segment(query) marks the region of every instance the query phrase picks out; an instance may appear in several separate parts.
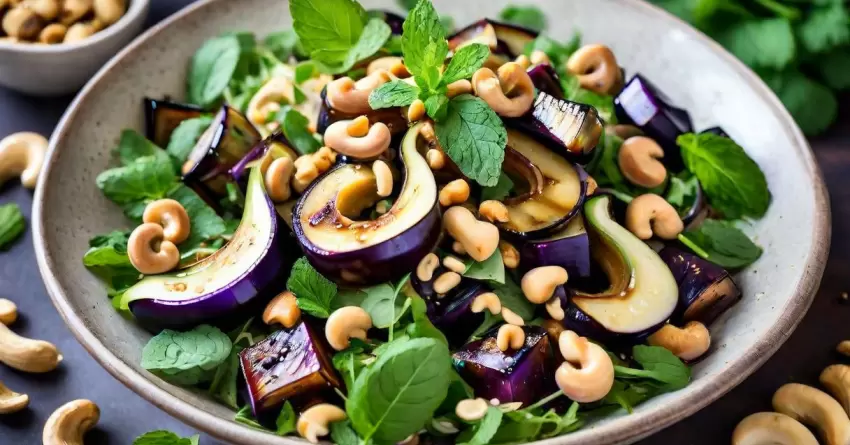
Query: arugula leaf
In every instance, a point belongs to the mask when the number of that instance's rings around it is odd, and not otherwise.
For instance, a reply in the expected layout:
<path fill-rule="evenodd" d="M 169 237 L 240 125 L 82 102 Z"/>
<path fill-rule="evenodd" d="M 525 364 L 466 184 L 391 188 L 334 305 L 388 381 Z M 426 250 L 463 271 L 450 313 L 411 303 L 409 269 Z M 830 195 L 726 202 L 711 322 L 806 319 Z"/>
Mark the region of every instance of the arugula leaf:
<path fill-rule="evenodd" d="M 330 433 L 333 443 L 337 445 L 360 445 L 361 442 L 357 434 L 351 426 L 351 422 L 346 420 L 341 422 L 335 422 L 330 425 Z"/>
<path fill-rule="evenodd" d="M 458 437 L 459 445 L 484 445 L 489 444 L 494 435 L 496 434 L 502 422 L 503 412 L 496 407 L 489 406 L 485 415 L 472 429 L 465 431 Z"/>
<path fill-rule="evenodd" d="M 275 119 L 280 125 L 281 130 L 286 138 L 297 152 L 302 155 L 316 152 L 322 145 L 313 135 L 309 128 L 309 121 L 303 114 L 289 106 L 284 106 L 281 110 L 276 113 Z"/>
<path fill-rule="evenodd" d="M 415 86 L 399 80 L 394 80 L 383 84 L 371 92 L 369 98 L 369 105 L 374 110 L 386 108 L 407 106 L 414 102 L 418 97 L 419 93 L 419 88 Z"/>
<path fill-rule="evenodd" d="M 345 62 L 351 49 L 356 45 L 362 34 L 367 20 L 366 10 L 355 0 L 290 0 L 290 12 L 293 19 L 293 26 L 305 50 L 310 54 L 311 58 L 323 64 L 330 65 L 338 65 Z"/>
<path fill-rule="evenodd" d="M 293 407 L 289 401 L 287 400 L 284 404 L 282 409 L 277 418 L 276 423 L 276 434 L 280 436 L 285 436 L 296 432 L 296 427 L 297 417 Z"/>
<path fill-rule="evenodd" d="M 490 283 L 494 293 L 498 295 L 503 307 L 505 307 L 509 309 L 524 320 L 528 321 L 534 319 L 535 306 L 526 299 L 520 287 L 509 277 L 505 277 L 504 284 Z"/>
<path fill-rule="evenodd" d="M 441 83 L 443 85 L 448 85 L 456 81 L 470 78 L 477 70 L 483 66 L 490 54 L 490 50 L 488 46 L 476 43 L 464 46 L 454 54 L 445 70 Z"/>
<path fill-rule="evenodd" d="M 451 159 L 456 163 L 463 174 L 484 186 L 493 186 L 497 184 L 502 172 L 501 170 L 507 138 L 507 133 L 499 116 L 480 98 L 468 94 L 455 97 L 449 102 L 447 118 L 437 123 L 436 132 L 439 141 Z"/>
<path fill-rule="evenodd" d="M 345 407 L 355 430 L 359 432 L 364 441 L 374 440 L 378 442 L 398 442 L 421 429 L 432 416 L 446 395 L 450 383 L 452 367 L 450 353 L 446 345 L 437 340 L 428 338 L 418 338 L 390 343 L 386 350 L 380 354 L 377 361 L 360 374 L 349 393 Z"/>
<path fill-rule="evenodd" d="M 850 88 L 850 76 L 846 75 L 850 72 L 850 51 L 846 48 L 837 48 L 819 58 L 818 68 L 823 79 L 830 88 L 837 90 L 845 90 Z"/>
<path fill-rule="evenodd" d="M 493 282 L 501 284 L 505 284 L 505 269 L 501 253 L 498 248 L 491 256 L 482 262 L 477 262 L 470 259 L 468 262 L 466 271 L 462 275 L 466 277 L 478 280 Z"/>
<path fill-rule="evenodd" d="M 502 10 L 499 15 L 500 19 L 512 24 L 527 28 L 537 32 L 541 32 L 546 28 L 547 24 L 546 16 L 542 10 L 535 6 L 521 6 L 509 5 Z"/>
<path fill-rule="evenodd" d="M 686 231 L 685 236 L 709 255 L 705 259 L 726 268 L 733 269 L 746 267 L 756 261 L 763 253 L 763 249 L 754 243 L 739 229 L 730 222 L 708 219 L 698 229 Z"/>
<path fill-rule="evenodd" d="M 173 132 L 170 138 L 166 151 L 172 158 L 178 168 L 185 163 L 189 155 L 204 132 L 209 127 L 212 122 L 212 118 L 208 116 L 202 116 L 185 120 L 178 125 Z"/>
<path fill-rule="evenodd" d="M 417 5 L 418 1 L 419 0 L 396 0 L 396 3 L 403 9 L 407 11 L 411 10 Z"/>
<path fill-rule="evenodd" d="M 796 70 L 791 70 L 776 74 L 770 78 L 765 79 L 792 115 L 806 135 L 815 135 L 824 131 L 835 121 L 838 111 L 838 102 L 834 93 L 823 85 L 813 80 Z"/>
<path fill-rule="evenodd" d="M 687 169 L 696 176 L 703 188 L 712 206 L 729 218 L 739 218 L 743 216 L 761 217 L 766 213 L 771 199 L 764 173 L 739 145 L 729 138 L 707 133 L 700 134 L 686 133 L 677 139 Z"/>
<path fill-rule="evenodd" d="M 330 314 L 331 303 L 337 293 L 337 286 L 332 282 L 317 272 L 303 256 L 297 260 L 293 266 L 290 276 L 287 282 L 287 288 L 296 295 L 298 307 L 309 314 L 319 318 L 328 318 Z"/>
<path fill-rule="evenodd" d="M 189 438 L 182 438 L 172 432 L 164 430 L 159 430 L 146 433 L 138 437 L 133 441 L 133 445 L 192 445 L 198 443 L 198 436 L 196 435 Z"/>
<path fill-rule="evenodd" d="M 118 145 L 114 151 L 118 156 L 122 165 L 127 165 L 131 164 L 140 158 L 144 157 L 157 155 L 162 150 L 136 131 L 131 129 L 126 129 L 122 131 Z"/>
<path fill-rule="evenodd" d="M 24 232 L 26 225 L 24 218 L 19 206 L 13 202 L 5 205 L 0 205 L 0 251 L 6 250 L 10 247 L 12 242 L 18 238 Z"/>
<path fill-rule="evenodd" d="M 801 43 L 805 49 L 812 53 L 820 53 L 847 44 L 850 40 L 850 17 L 843 2 L 834 2 L 829 7 L 814 8 L 806 20 L 801 23 L 798 29 L 798 34 Z"/>
<path fill-rule="evenodd" d="M 720 43 L 747 65 L 754 67 L 761 67 L 779 69 L 786 67 L 794 58 L 796 54 L 796 46 L 790 20 L 783 18 L 772 18 L 767 19 L 739 22 L 712 36 Z"/>
<path fill-rule="evenodd" d="M 448 43 L 446 39 L 446 32 L 430 0 L 420 0 L 416 7 L 412 10 L 403 24 L 402 47 L 405 63 L 409 72 L 419 80 L 423 81 L 426 88 L 419 87 L 425 90 L 437 88 L 440 78 L 440 68 L 449 52 Z"/>
<path fill-rule="evenodd" d="M 179 385 L 192 385 L 210 381 L 214 376 L 215 369 L 224 363 L 230 354 L 232 347 L 231 339 L 217 328 L 207 325 L 202 325 L 190 331 L 182 332 L 166 330 L 155 336 L 147 343 L 142 352 L 141 367 L 165 379 Z"/>
<path fill-rule="evenodd" d="M 578 417 L 579 404 L 574 402 L 562 417 L 553 409 L 545 411 L 539 408 L 529 408 L 505 413 L 505 417 L 496 435 L 492 438 L 491 443 L 522 443 L 565 434 L 579 429 L 583 423 Z"/>
<path fill-rule="evenodd" d="M 502 172 L 499 177 L 498 182 L 493 186 L 482 188 L 482 200 L 496 200 L 500 201 L 506 198 L 514 188 L 514 184 L 508 175 Z"/>
<path fill-rule="evenodd" d="M 671 352 L 663 347 L 636 345 L 632 350 L 634 359 L 640 364 L 643 369 L 637 369 L 620 366 L 615 366 L 616 377 L 628 379 L 636 378 L 653 380 L 664 384 L 664 391 L 673 391 L 686 387 L 690 380 L 691 371 L 684 363 Z"/>
<path fill-rule="evenodd" d="M 225 90 L 236 72 L 242 50 L 240 42 L 236 36 L 230 35 L 207 40 L 193 56 L 188 77 L 188 90 L 187 95 L 189 101 L 207 108 L 216 104 L 221 98 Z"/>
<path fill-rule="evenodd" d="M 172 162 L 166 154 L 160 150 L 160 155 L 146 156 L 137 159 L 132 164 L 107 170 L 97 176 L 96 183 L 106 197 L 118 204 L 127 204 L 147 199 L 160 199 L 175 185 L 177 180 Z"/>

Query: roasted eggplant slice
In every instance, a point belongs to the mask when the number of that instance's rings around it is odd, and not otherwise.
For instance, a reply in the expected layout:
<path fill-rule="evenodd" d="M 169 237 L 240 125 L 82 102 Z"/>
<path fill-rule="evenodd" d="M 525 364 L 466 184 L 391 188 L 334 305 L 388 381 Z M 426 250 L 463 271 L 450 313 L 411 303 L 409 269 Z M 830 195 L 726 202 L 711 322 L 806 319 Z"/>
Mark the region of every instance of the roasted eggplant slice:
<path fill-rule="evenodd" d="M 528 73 L 534 85 L 538 90 L 546 93 L 558 99 L 564 99 L 564 92 L 558 75 L 553 67 L 549 64 L 539 64 L 529 68 Z"/>
<path fill-rule="evenodd" d="M 494 54 L 504 56 L 508 59 L 513 59 L 524 53 L 525 47 L 538 37 L 538 33 L 525 28 L 488 19 L 483 19 L 468 26 L 449 37 L 449 46 L 452 51 L 469 44 L 477 43 L 487 45 Z"/>
<path fill-rule="evenodd" d="M 371 125 L 378 123 L 382 123 L 386 125 L 394 135 L 400 134 L 408 129 L 408 122 L 405 115 L 400 107 L 394 108 L 386 108 L 372 111 L 366 114 L 369 119 Z M 331 124 L 341 120 L 349 120 L 354 119 L 359 116 L 342 112 L 333 108 L 330 104 L 327 98 L 327 91 L 325 88 L 321 93 L 322 104 L 319 113 L 317 125 L 317 132 L 323 135 Z"/>
<path fill-rule="evenodd" d="M 441 266 L 433 274 L 432 280 L 426 282 L 419 280 L 415 273 L 411 274 L 410 288 L 425 300 L 427 305 L 427 315 L 430 320 L 447 338 L 452 346 L 459 346 L 484 322 L 485 313 L 472 313 L 471 308 L 472 303 L 479 294 L 489 291 L 480 282 L 467 278 L 463 278 L 460 284 L 454 287 L 446 295 L 438 295 L 433 289 L 433 284 L 437 277 L 449 270 Z"/>
<path fill-rule="evenodd" d="M 565 228 L 551 237 L 540 240 L 528 241 L 521 245 L 520 252 L 520 267 L 524 272 L 537 267 L 553 265 L 564 267 L 570 277 L 589 277 L 591 270 L 590 241 L 582 216 L 575 216 Z"/>
<path fill-rule="evenodd" d="M 416 267 L 419 261 L 438 244 L 441 234 L 441 221 L 437 199 L 437 187 L 428 165 L 418 150 L 419 134 L 423 123 L 410 128 L 402 143 L 401 156 L 405 171 L 401 191 L 389 211 L 373 220 L 358 220 L 359 216 L 378 201 L 376 181 L 372 169 L 360 164 L 341 164 L 316 181 L 304 194 L 295 209 L 293 220 L 294 231 L 310 263 L 322 274 L 340 283 L 361 284 L 372 284 L 399 279 Z"/>
<path fill-rule="evenodd" d="M 521 349 L 502 352 L 496 344 L 497 329 L 492 331 L 482 339 L 471 342 L 453 354 L 453 363 L 459 374 L 474 390 L 476 396 L 488 399 L 497 399 L 500 403 L 519 402 L 526 406 L 534 403 L 557 390 L 554 380 L 555 362 L 548 336 L 544 328 L 536 326 L 527 326 L 523 328 L 527 340 Z"/>
<path fill-rule="evenodd" d="M 264 340 L 244 350 L 239 354 L 241 367 L 247 387 L 248 398 L 255 416 L 259 417 L 265 412 L 276 409 L 286 400 L 296 400 L 300 398 L 311 397 L 316 393 L 336 387 L 341 387 L 342 383 L 332 364 L 329 347 L 325 344 L 322 331 L 311 328 L 309 319 L 290 329 L 283 329 L 272 334 Z"/>
<path fill-rule="evenodd" d="M 180 123 L 185 120 L 198 117 L 204 114 L 204 109 L 195 105 L 173 102 L 166 100 L 159 100 L 148 98 L 144 98 L 146 138 L 160 147 L 166 147 L 170 140 L 171 135 Z"/>

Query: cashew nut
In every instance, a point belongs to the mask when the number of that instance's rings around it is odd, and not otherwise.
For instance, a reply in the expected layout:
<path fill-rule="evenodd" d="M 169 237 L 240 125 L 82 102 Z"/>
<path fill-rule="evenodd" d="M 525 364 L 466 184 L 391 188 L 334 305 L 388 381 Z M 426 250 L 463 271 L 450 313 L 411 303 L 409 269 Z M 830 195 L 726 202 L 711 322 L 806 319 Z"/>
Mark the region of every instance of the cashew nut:
<path fill-rule="evenodd" d="M 375 176 L 377 187 L 377 194 L 381 197 L 387 197 L 392 194 L 393 186 L 393 176 L 390 168 L 387 163 L 381 160 L 376 160 L 372 166 L 373 172 Z"/>
<path fill-rule="evenodd" d="M 532 106 L 536 96 L 533 82 L 525 69 L 515 62 L 509 62 L 498 69 L 498 75 L 488 68 L 482 68 L 475 72 L 472 78 L 472 84 L 476 95 L 486 102 L 498 115 L 505 117 L 519 117 L 526 113 Z"/>
<path fill-rule="evenodd" d="M 850 340 L 847 340 L 840 342 L 838 346 L 836 347 L 836 351 L 842 355 L 850 357 Z"/>
<path fill-rule="evenodd" d="M 517 314 L 508 308 L 504 306 L 502 308 L 501 315 L 505 322 L 512 325 L 519 326 L 524 326 L 525 324 L 523 319 Z"/>
<path fill-rule="evenodd" d="M 320 175 L 326 172 L 336 161 L 336 153 L 327 146 L 324 146 L 314 153 L 302 155 L 294 161 L 295 172 L 292 181 L 292 187 L 296 192 L 301 193 Z"/>
<path fill-rule="evenodd" d="M 510 217 L 506 206 L 502 202 L 494 200 L 485 200 L 479 206 L 479 215 L 490 222 L 500 222 L 504 223 L 510 221 Z"/>
<path fill-rule="evenodd" d="M 291 194 L 290 182 L 294 171 L 294 162 L 288 157 L 283 157 L 273 160 L 264 176 L 265 186 L 269 196 L 274 203 L 281 203 L 286 201 L 290 198 Z"/>
<path fill-rule="evenodd" d="M 175 200 L 171 199 L 161 199 L 147 204 L 143 214 L 143 222 L 161 225 L 163 229 L 163 239 L 172 243 L 178 244 L 186 240 L 190 234 L 190 220 L 188 214 L 182 204 Z"/>
<path fill-rule="evenodd" d="M 48 418 L 43 431 L 43 445 L 83 445 L 83 435 L 96 425 L 100 417 L 100 411 L 97 405 L 89 400 L 80 399 L 65 404 L 60 407 Z"/>
<path fill-rule="evenodd" d="M 604 349 L 571 331 L 567 330 L 561 333 L 559 339 L 559 345 L 560 351 L 565 361 L 556 371 L 555 378 L 557 384 L 567 397 L 579 403 L 589 403 L 603 399 L 612 388 L 614 381 L 614 368 L 612 360 Z"/>
<path fill-rule="evenodd" d="M 372 326 L 371 315 L 359 306 L 346 306 L 335 311 L 331 314 L 326 323 L 325 332 L 328 341 L 331 347 L 338 351 L 344 350 L 349 346 L 351 337 L 366 340 L 366 333 Z"/>
<path fill-rule="evenodd" d="M 271 112 L 280 110 L 281 101 L 290 104 L 295 104 L 294 87 L 292 80 L 287 77 L 281 76 L 276 76 L 266 81 L 251 99 L 246 110 L 246 115 L 251 122 L 258 126 L 265 125 Z"/>
<path fill-rule="evenodd" d="M 372 111 L 368 101 L 369 96 L 373 90 L 383 84 L 392 80 L 388 71 L 384 70 L 378 70 L 355 83 L 350 77 L 344 77 L 330 82 L 327 86 L 326 95 L 329 105 L 334 109 L 347 114 L 363 114 Z"/>
<path fill-rule="evenodd" d="M 485 416 L 489 406 L 488 402 L 482 398 L 478 398 L 474 399 L 464 399 L 457 403 L 455 410 L 456 417 L 468 422 L 473 422 L 481 419 Z"/>
<path fill-rule="evenodd" d="M 839 403 L 825 393 L 812 387 L 793 383 L 782 386 L 774 395 L 772 402 L 774 410 L 818 430 L 827 445 L 845 445 L 850 443 L 850 420 Z"/>
<path fill-rule="evenodd" d="M 309 408 L 301 414 L 297 422 L 296 428 L 299 435 L 313 443 L 318 443 L 318 438 L 329 435 L 329 425 L 346 419 L 346 414 L 344 410 L 334 405 L 326 403 L 320 403 Z"/>
<path fill-rule="evenodd" d="M 19 5 L 7 11 L 2 21 L 2 27 L 6 34 L 12 37 L 24 40 L 32 40 L 36 38 L 43 27 L 42 20 L 35 12 L 23 5 Z"/>
<path fill-rule="evenodd" d="M 444 258 L 442 263 L 444 267 L 445 267 L 451 271 L 461 274 L 466 271 L 466 265 L 459 259 L 453 256 L 449 255 Z"/>
<path fill-rule="evenodd" d="M 29 395 L 17 393 L 9 389 L 0 381 L 0 414 L 11 414 L 22 410 L 27 407 L 29 403 Z"/>
<path fill-rule="evenodd" d="M 106 26 L 116 23 L 124 14 L 126 10 L 125 0 L 94 0 L 93 7 L 95 13 L 95 17 Z"/>
<path fill-rule="evenodd" d="M 477 296 L 473 301 L 470 307 L 473 313 L 480 313 L 487 309 L 491 314 L 496 315 L 502 311 L 502 306 L 498 295 L 492 292 L 486 292 Z"/>
<path fill-rule="evenodd" d="M 796 420 L 783 414 L 768 412 L 763 412 L 750 415 L 741 421 L 733 432 L 732 445 L 818 445 L 816 438 L 806 427 Z"/>
<path fill-rule="evenodd" d="M 705 325 L 697 321 L 692 321 L 686 324 L 684 328 L 680 328 L 670 324 L 665 325 L 648 338 L 648 343 L 653 346 L 659 346 L 668 350 L 681 359 L 686 360 L 694 360 L 704 355 L 708 350 L 711 343 L 710 334 Z"/>
<path fill-rule="evenodd" d="M 388 72 L 394 76 L 400 78 L 406 78 L 411 76 L 401 57 L 389 56 L 387 57 L 383 57 L 376 59 L 369 63 L 366 72 L 367 76 L 374 74 L 380 71 Z"/>
<path fill-rule="evenodd" d="M 445 207 L 460 204 L 468 200 L 470 195 L 470 188 L 467 182 L 461 178 L 456 180 L 452 181 L 442 188 L 439 193 L 439 200 L 441 205 Z"/>
<path fill-rule="evenodd" d="M 450 83 L 447 87 L 447 97 L 452 98 L 464 94 L 469 94 L 473 92 L 473 87 L 471 81 L 464 79 L 463 79 Z"/>
<path fill-rule="evenodd" d="M 263 322 L 268 325 L 272 325 L 277 322 L 287 328 L 291 328 L 298 324 L 301 318 L 301 311 L 297 304 L 296 296 L 291 291 L 284 291 L 271 300 L 267 305 L 263 313 Z"/>
<path fill-rule="evenodd" d="M 539 50 L 535 50 L 531 52 L 530 61 L 531 65 L 546 64 L 551 64 L 551 60 L 547 54 L 543 51 Z"/>
<path fill-rule="evenodd" d="M 408 108 L 406 115 L 407 115 L 408 122 L 413 123 L 418 121 L 424 118 L 426 113 L 424 102 L 420 99 L 416 99 Z"/>
<path fill-rule="evenodd" d="M 658 160 L 664 156 L 664 150 L 653 139 L 642 136 L 636 136 L 625 140 L 620 149 L 618 157 L 619 166 L 622 173 L 628 181 L 638 186 L 646 188 L 653 188 L 662 185 L 667 175 L 666 167 Z"/>
<path fill-rule="evenodd" d="M 516 269 L 518 266 L 520 261 L 520 257 L 518 252 L 516 248 L 511 244 L 505 241 L 499 241 L 499 248 L 504 266 L 509 269 Z"/>
<path fill-rule="evenodd" d="M 568 281 L 568 276 L 567 272 L 563 267 L 557 266 L 542 266 L 530 270 L 521 278 L 521 286 L 523 293 L 528 300 L 535 304 L 542 304 L 547 302 L 553 295 L 557 287 L 564 284 Z"/>
<path fill-rule="evenodd" d="M 449 271 L 442 274 L 434 281 L 433 286 L 434 291 L 440 294 L 445 294 L 455 287 L 461 283 L 461 277 L 458 273 Z"/>
<path fill-rule="evenodd" d="M 661 196 L 654 194 L 644 194 L 633 199 L 626 209 L 626 228 L 641 240 L 648 240 L 654 235 L 667 240 L 675 239 L 684 229 L 684 225 L 676 209 Z"/>
<path fill-rule="evenodd" d="M 531 66 L 531 62 L 528 56 L 527 56 L 523 54 L 516 58 L 514 62 L 516 63 L 524 69 L 526 69 L 526 70 Z"/>
<path fill-rule="evenodd" d="M 53 20 L 60 14 L 61 5 L 59 0 L 27 0 L 22 4 L 34 12 L 41 18 L 47 21 Z"/>
<path fill-rule="evenodd" d="M 24 187 L 34 189 L 41 171 L 48 145 L 47 139 L 37 133 L 27 132 L 21 132 L 12 134 L 0 140 L 0 186 L 13 177 L 19 176 Z"/>
<path fill-rule="evenodd" d="M 481 262 L 490 257 L 498 249 L 499 239 L 499 231 L 493 224 L 477 220 L 470 210 L 461 206 L 453 206 L 444 212 L 444 222 L 446 230 L 456 241 L 460 243 L 466 253 L 476 261 Z"/>
<path fill-rule="evenodd" d="M 837 364 L 827 367 L 821 374 L 819 380 L 842 406 L 847 414 L 850 415 L 850 366 Z"/>
<path fill-rule="evenodd" d="M 66 32 L 63 43 L 73 43 L 81 41 L 90 37 L 98 31 L 93 24 L 79 22 L 71 25 Z"/>
<path fill-rule="evenodd" d="M 136 228 L 131 234 L 128 241 L 128 255 L 133 266 L 142 274 L 149 275 L 165 273 L 178 266 L 180 259 L 180 253 L 176 245 L 172 242 L 164 239 L 165 234 L 162 226 L 154 223 L 144 223 Z"/>
<path fill-rule="evenodd" d="M 377 123 L 371 126 L 365 136 L 359 137 L 354 137 L 349 134 L 348 127 L 354 121 L 346 120 L 341 120 L 329 126 L 326 131 L 324 137 L 324 141 L 327 146 L 338 152 L 350 157 L 363 159 L 376 157 L 386 151 L 390 146 L 392 135 L 388 127 L 383 123 Z"/>
<path fill-rule="evenodd" d="M 77 22 L 91 11 L 93 7 L 93 0 L 63 0 L 62 10 L 60 13 L 59 22 L 68 27 Z"/>
<path fill-rule="evenodd" d="M 498 331 L 496 341 L 497 346 L 501 351 L 514 350 L 520 350 L 525 343 L 525 333 L 522 327 L 510 324 L 503 324 Z"/>
<path fill-rule="evenodd" d="M 18 314 L 17 311 L 17 307 L 14 302 L 7 299 L 0 298 L 0 324 L 9 325 L 13 324 L 17 319 Z"/>
<path fill-rule="evenodd" d="M 49 44 L 58 44 L 63 42 L 68 28 L 61 24 L 57 23 L 54 23 L 47 26 L 40 32 L 38 40 L 40 43 Z"/>
<path fill-rule="evenodd" d="M 613 53 L 609 47 L 598 44 L 591 44 L 582 47 L 570 56 L 566 64 L 567 70 L 578 77 L 581 87 L 605 95 L 614 95 L 622 88 L 623 82 L 622 72 Z"/>
<path fill-rule="evenodd" d="M 42 373 L 54 370 L 62 360 L 62 356 L 54 345 L 48 342 L 21 337 L 13 332 L 4 324 L 0 324 L 0 362 L 24 372 L 33 373 Z"/>
<path fill-rule="evenodd" d="M 420 261 L 417 267 L 416 272 L 417 278 L 421 281 L 429 281 L 433 278 L 433 274 L 436 269 L 440 263 L 439 257 L 435 253 L 430 253 L 423 257 Z"/>
<path fill-rule="evenodd" d="M 547 312 L 551 318 L 557 321 L 562 321 L 565 317 L 565 313 L 561 304 L 561 300 L 558 296 L 554 296 L 546 302 L 545 307 Z"/>
<path fill-rule="evenodd" d="M 426 159 L 430 168 L 433 170 L 438 170 L 442 169 L 445 165 L 445 155 L 441 150 L 437 149 L 429 149 L 426 153 Z"/>
<path fill-rule="evenodd" d="M 464 247 L 460 242 L 456 241 L 455 240 L 452 244 L 452 251 L 459 255 L 466 255 L 466 251 Z"/>

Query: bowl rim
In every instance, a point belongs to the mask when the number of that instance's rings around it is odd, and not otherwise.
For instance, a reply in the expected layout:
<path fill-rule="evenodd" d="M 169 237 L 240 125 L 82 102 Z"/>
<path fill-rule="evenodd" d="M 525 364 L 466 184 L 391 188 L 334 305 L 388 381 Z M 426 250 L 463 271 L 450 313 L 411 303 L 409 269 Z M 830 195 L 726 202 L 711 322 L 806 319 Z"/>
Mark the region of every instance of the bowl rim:
<path fill-rule="evenodd" d="M 828 194 L 821 172 L 808 142 L 790 114 L 770 88 L 751 70 L 717 43 L 679 18 L 648 2 L 629 0 L 614 0 L 627 7 L 655 16 L 708 46 L 740 75 L 745 83 L 769 105 L 779 121 L 785 123 L 786 132 L 804 161 L 804 167 L 813 181 L 815 212 L 812 228 L 812 247 L 800 281 L 775 324 L 735 361 L 728 364 L 722 379 L 692 382 L 687 396 L 650 410 L 622 417 L 614 422 L 571 434 L 535 442 L 540 445 L 631 443 L 648 436 L 690 416 L 730 391 L 765 363 L 791 335 L 811 305 L 821 281 L 829 251 L 831 236 L 831 212 Z M 47 252 L 45 244 L 44 191 L 48 174 L 56 160 L 55 151 L 68 132 L 70 123 L 78 113 L 79 106 L 105 74 L 151 38 L 176 22 L 214 4 L 229 0 L 201 0 L 173 14 L 140 35 L 101 68 L 76 97 L 63 116 L 51 138 L 49 149 L 35 195 L 33 210 L 34 242 L 39 268 L 52 301 L 68 327 L 83 346 L 110 374 L 139 395 L 176 418 L 218 439 L 244 444 L 253 443 L 304 444 L 301 440 L 273 435 L 221 418 L 169 393 L 152 382 L 147 375 L 137 372 L 117 357 L 89 331 L 66 297 L 55 275 L 54 261 Z"/>
<path fill-rule="evenodd" d="M 25 54 L 52 54 L 67 53 L 93 46 L 110 39 L 114 37 L 133 22 L 137 18 L 148 10 L 151 0 L 130 0 L 129 7 L 123 16 L 115 23 L 89 37 L 78 42 L 70 43 L 62 43 L 49 45 L 36 43 L 24 43 L 8 42 L 0 40 L 0 51 L 13 52 Z"/>

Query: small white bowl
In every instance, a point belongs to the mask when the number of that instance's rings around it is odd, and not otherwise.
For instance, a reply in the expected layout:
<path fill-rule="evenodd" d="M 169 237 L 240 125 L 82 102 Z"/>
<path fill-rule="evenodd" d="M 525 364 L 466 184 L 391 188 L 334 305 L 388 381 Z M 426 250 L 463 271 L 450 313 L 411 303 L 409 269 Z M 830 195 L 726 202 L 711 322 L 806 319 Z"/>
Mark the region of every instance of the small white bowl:
<path fill-rule="evenodd" d="M 150 0 L 130 0 L 127 12 L 118 22 L 86 39 L 76 43 L 50 45 L 26 43 L 14 43 L 0 41 L 0 85 L 27 94 L 39 96 L 57 96 L 76 92 L 114 55 L 137 35 L 142 29 L 149 10 Z"/>

